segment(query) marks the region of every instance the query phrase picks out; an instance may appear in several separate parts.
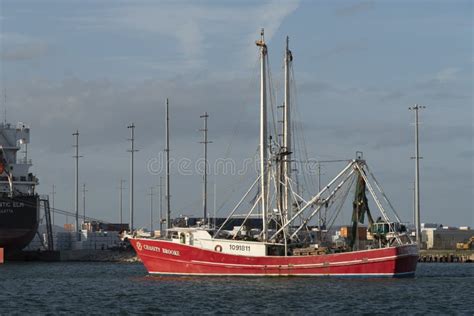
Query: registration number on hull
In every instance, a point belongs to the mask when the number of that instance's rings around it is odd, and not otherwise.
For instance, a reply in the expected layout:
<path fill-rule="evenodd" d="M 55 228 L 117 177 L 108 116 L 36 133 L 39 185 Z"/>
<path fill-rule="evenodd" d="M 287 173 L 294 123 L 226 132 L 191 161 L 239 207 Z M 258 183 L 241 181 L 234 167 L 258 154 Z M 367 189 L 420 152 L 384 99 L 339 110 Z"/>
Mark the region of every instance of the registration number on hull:
<path fill-rule="evenodd" d="M 230 244 L 229 246 L 230 250 L 234 251 L 238 251 L 249 252 L 251 251 L 251 247 L 248 245 L 238 245 Z"/>

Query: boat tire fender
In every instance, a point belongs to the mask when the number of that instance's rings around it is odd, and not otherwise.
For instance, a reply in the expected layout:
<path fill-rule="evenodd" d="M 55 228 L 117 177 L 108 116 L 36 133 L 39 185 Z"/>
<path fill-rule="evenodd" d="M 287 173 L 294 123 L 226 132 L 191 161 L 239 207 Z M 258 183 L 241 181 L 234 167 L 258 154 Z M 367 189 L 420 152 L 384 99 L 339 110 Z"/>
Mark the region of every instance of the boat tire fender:
<path fill-rule="evenodd" d="M 222 252 L 222 246 L 220 245 L 216 245 L 214 249 L 216 252 Z"/>

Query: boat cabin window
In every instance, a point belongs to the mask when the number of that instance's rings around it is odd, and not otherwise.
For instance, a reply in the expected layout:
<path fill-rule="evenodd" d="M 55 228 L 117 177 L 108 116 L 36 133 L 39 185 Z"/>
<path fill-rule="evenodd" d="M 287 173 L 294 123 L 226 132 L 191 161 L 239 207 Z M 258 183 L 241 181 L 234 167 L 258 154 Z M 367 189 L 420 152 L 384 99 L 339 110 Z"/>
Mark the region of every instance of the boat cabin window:
<path fill-rule="evenodd" d="M 179 232 L 174 231 L 169 233 L 169 237 L 172 239 L 177 239 L 179 238 L 178 233 Z"/>
<path fill-rule="evenodd" d="M 180 242 L 183 244 L 187 243 L 186 242 L 186 237 L 185 233 L 181 233 L 180 236 Z"/>

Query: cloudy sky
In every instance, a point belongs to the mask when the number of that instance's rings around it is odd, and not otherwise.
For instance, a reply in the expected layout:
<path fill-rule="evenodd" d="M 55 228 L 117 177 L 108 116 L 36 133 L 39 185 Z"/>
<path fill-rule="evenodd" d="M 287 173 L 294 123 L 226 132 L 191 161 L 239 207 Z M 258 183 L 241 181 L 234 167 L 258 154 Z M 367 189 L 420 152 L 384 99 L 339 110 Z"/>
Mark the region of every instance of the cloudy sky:
<path fill-rule="evenodd" d="M 149 188 L 159 183 L 159 171 L 150 173 L 150 164 L 164 149 L 164 99 L 170 97 L 171 113 L 172 157 L 177 160 L 185 158 L 193 163 L 202 156 L 200 114 L 209 112 L 210 162 L 220 158 L 232 158 L 238 163 L 256 154 L 258 138 L 258 52 L 254 42 L 264 26 L 268 44 L 274 103 L 279 104 L 282 98 L 282 64 L 284 39 L 288 34 L 294 57 L 294 96 L 298 124 L 304 131 L 308 154 L 313 159 L 324 160 L 353 158 L 357 150 L 361 150 L 403 219 L 412 220 L 414 163 L 413 113 L 407 109 L 417 102 L 427 107 L 421 114 L 421 132 L 422 221 L 474 226 L 473 206 L 473 5 L 470 1 L 136 1 L 14 1 L 0 0 L 1 90 L 7 92 L 6 105 L 8 120 L 25 122 L 31 126 L 30 156 L 34 161 L 34 171 L 40 180 L 39 192 L 47 195 L 56 184 L 56 208 L 72 211 L 74 194 L 73 131 L 80 130 L 80 182 L 87 185 L 87 215 L 118 222 L 119 179 L 128 179 L 129 164 L 127 124 L 136 123 L 136 209 L 138 226 L 148 226 L 150 202 Z M 201 214 L 201 176 L 192 170 L 184 174 L 175 166 L 172 171 L 172 201 L 174 214 Z M 210 176 L 210 211 L 213 211 L 213 182 L 217 186 L 216 203 L 218 208 L 238 198 L 238 194 L 252 179 L 252 175 L 218 175 Z M 323 165 L 323 182 L 335 175 L 337 166 Z M 128 212 L 128 195 L 124 192 L 124 217 Z M 224 206 L 218 213 L 224 215 L 228 212 Z M 67 219 L 57 216 L 58 224 Z"/>

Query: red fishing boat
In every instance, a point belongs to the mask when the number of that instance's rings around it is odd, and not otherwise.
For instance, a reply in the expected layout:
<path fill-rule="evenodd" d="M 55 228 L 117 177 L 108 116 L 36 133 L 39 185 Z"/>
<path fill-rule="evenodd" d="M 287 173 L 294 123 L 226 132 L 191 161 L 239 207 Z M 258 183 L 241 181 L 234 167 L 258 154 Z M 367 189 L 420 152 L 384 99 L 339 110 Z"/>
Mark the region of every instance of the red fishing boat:
<path fill-rule="evenodd" d="M 150 274 L 199 275 L 248 276 L 328 276 L 369 277 L 408 277 L 414 275 L 418 257 L 418 249 L 416 244 L 411 244 L 385 248 L 327 254 L 292 256 L 263 255 L 251 256 L 253 248 L 273 247 L 274 245 L 264 245 L 257 243 L 245 243 L 216 241 L 214 249 L 206 249 L 198 247 L 161 239 L 148 239 L 134 238 L 131 242 L 141 260 Z M 191 230 L 174 230 L 180 232 L 192 236 L 195 231 Z M 229 252 L 240 252 L 240 254 L 225 253 L 224 249 Z"/>
<path fill-rule="evenodd" d="M 294 159 L 291 133 L 290 80 L 290 69 L 293 57 L 286 41 L 285 66 L 285 94 L 284 98 L 282 136 L 269 134 L 267 128 L 267 47 L 262 29 L 261 38 L 256 42 L 260 53 L 260 122 L 259 169 L 257 178 L 230 213 L 229 217 L 220 225 L 213 225 L 206 214 L 206 181 L 204 181 L 204 214 L 202 222 L 194 227 L 171 227 L 169 177 L 169 167 L 167 163 L 167 214 L 166 218 L 167 230 L 160 238 L 140 237 L 135 234 L 127 237 L 150 274 L 233 276 L 336 276 L 361 277 L 401 277 L 414 276 L 418 258 L 418 246 L 410 237 L 391 203 L 360 153 L 353 159 L 346 161 L 346 166 L 325 186 L 312 196 L 307 197 L 298 190 L 295 181 L 296 175 L 292 175 Z M 355 195 L 352 204 L 351 226 L 347 227 L 344 242 L 333 238 L 335 232 L 334 223 L 339 214 L 350 191 L 355 185 Z M 370 210 L 368 197 L 371 197 L 380 215 L 375 221 Z M 244 211 L 239 225 L 229 229 L 229 222 Z M 249 226 L 246 221 L 260 217 L 261 227 Z M 167 154 L 169 150 L 168 102 L 167 104 Z M 360 227 L 366 217 L 369 226 Z M 207 144 L 207 134 L 203 143 Z"/>

